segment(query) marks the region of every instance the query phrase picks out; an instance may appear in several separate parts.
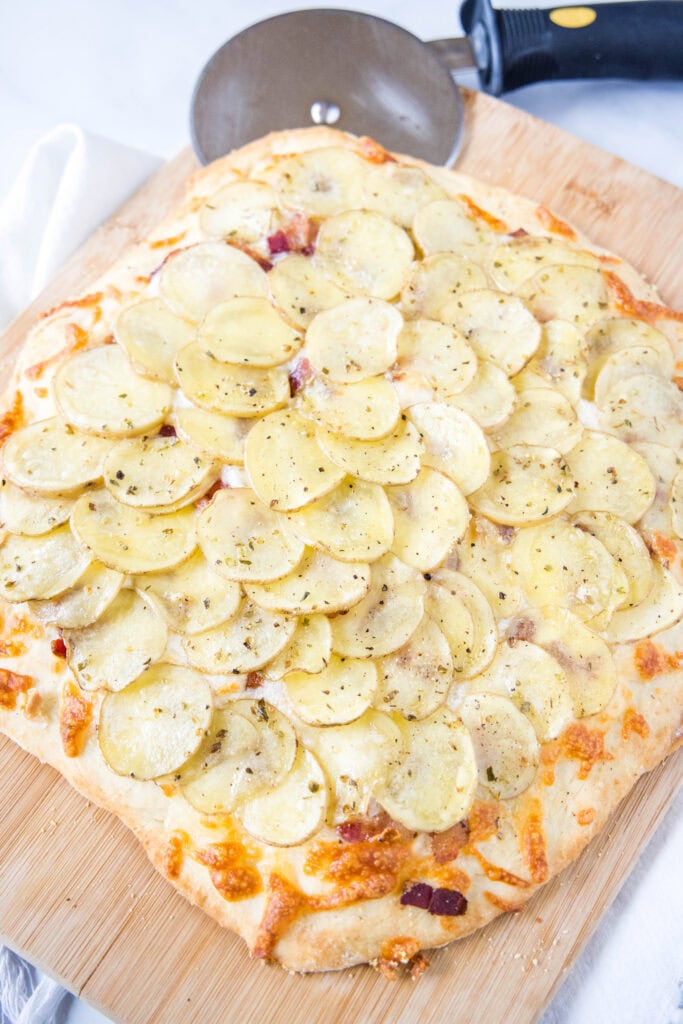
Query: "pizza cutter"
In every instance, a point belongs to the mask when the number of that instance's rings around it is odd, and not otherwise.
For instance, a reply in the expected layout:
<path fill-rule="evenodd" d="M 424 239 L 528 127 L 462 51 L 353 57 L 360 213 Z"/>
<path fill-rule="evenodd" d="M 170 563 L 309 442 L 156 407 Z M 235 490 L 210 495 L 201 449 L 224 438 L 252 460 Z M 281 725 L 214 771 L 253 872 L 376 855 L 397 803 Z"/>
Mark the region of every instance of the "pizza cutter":
<path fill-rule="evenodd" d="M 198 158 L 205 163 L 271 131 L 323 124 L 378 139 L 387 149 L 411 153 L 433 163 L 452 163 L 458 153 L 463 127 L 463 104 L 452 73 L 475 68 L 482 88 L 495 95 L 537 81 L 574 78 L 683 79 L 683 0 L 642 0 L 540 10 L 495 10 L 489 0 L 465 0 L 460 12 L 465 37 L 424 42 L 402 28 L 379 17 L 353 11 L 329 9 L 294 11 L 258 22 L 232 38 L 213 55 L 198 78 L 191 105 L 191 135 Z"/>

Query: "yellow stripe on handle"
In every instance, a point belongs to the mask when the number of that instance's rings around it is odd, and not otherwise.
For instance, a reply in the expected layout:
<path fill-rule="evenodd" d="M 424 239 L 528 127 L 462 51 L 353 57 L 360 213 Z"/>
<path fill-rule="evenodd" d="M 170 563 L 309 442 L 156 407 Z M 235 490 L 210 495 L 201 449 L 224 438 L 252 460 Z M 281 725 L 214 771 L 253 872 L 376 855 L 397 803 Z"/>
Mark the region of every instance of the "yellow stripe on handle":
<path fill-rule="evenodd" d="M 549 12 L 549 17 L 551 21 L 560 27 L 574 29 L 586 27 L 594 22 L 597 16 L 597 12 L 589 7 L 577 6 L 575 7 L 565 7 L 554 9 Z"/>

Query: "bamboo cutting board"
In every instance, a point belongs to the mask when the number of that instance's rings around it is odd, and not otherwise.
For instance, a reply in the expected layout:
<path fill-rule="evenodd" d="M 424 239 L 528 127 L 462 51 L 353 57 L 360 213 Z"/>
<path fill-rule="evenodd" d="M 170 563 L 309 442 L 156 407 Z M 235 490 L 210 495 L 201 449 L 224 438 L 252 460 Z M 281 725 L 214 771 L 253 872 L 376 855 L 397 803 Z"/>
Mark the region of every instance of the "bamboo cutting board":
<path fill-rule="evenodd" d="M 483 931 L 431 956 L 432 966 L 417 985 L 406 979 L 392 984 L 363 966 L 338 974 L 296 977 L 247 958 L 244 945 L 178 896 L 151 867 L 132 835 L 115 818 L 84 800 L 57 775 L 0 736 L 0 937 L 114 1018 L 130 1024 L 246 1024 L 257 1020 L 262 1024 L 448 1024 L 529 1024 L 537 1019 L 656 828 L 683 778 L 683 755 L 674 755 L 638 784 L 601 834 L 573 866 L 540 892 L 521 915 L 502 917 Z M 659 286 L 663 299 L 672 305 L 683 305 L 683 281 L 674 254 L 683 231 L 683 194 L 672 186 L 515 109 L 481 94 L 466 94 L 467 140 L 457 168 L 541 201 L 604 246 L 627 258 Z M 37 313 L 87 288 L 129 243 L 143 236 L 181 195 L 185 178 L 197 165 L 189 150 L 167 165 L 68 262 L 56 279 L 0 340 L 0 367 L 6 369 Z"/>

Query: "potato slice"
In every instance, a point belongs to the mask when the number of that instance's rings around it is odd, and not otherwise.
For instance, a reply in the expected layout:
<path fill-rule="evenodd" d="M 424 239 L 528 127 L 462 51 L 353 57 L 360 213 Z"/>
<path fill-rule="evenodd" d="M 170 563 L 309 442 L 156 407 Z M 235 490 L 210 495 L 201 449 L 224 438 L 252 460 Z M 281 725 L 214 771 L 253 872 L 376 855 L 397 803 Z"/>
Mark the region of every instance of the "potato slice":
<path fill-rule="evenodd" d="M 389 715 L 370 709 L 353 722 L 343 725 L 308 729 L 305 734 L 305 742 L 312 747 L 322 766 L 336 798 L 330 817 L 335 824 L 366 813 L 374 788 L 399 764 L 404 744 L 401 730 Z"/>
<path fill-rule="evenodd" d="M 495 618 L 486 597 L 476 584 L 462 573 L 447 569 L 442 569 L 434 574 L 428 587 L 426 609 L 438 624 L 447 638 L 454 659 L 454 670 L 461 679 L 470 678 L 483 670 L 494 658 L 498 638 Z M 463 606 L 469 615 L 462 615 Z"/>
<path fill-rule="evenodd" d="M 331 632 L 330 621 L 325 614 L 304 615 L 299 621 L 290 644 L 264 668 L 263 673 L 268 679 L 282 679 L 288 672 L 301 671 L 312 675 L 323 671 L 329 663 L 331 652 Z"/>
<path fill-rule="evenodd" d="M 673 531 L 671 508 L 671 500 L 674 479 L 682 464 L 682 459 L 678 452 L 667 445 L 650 442 L 635 442 L 632 446 L 646 461 L 655 480 L 656 487 L 654 500 L 639 522 L 638 529 L 645 534 L 646 540 L 656 531 L 670 536 Z"/>
<path fill-rule="evenodd" d="M 401 305 L 405 316 L 412 318 L 424 317 L 440 321 L 443 308 L 454 296 L 466 291 L 485 288 L 488 282 L 484 269 L 465 256 L 454 253 L 436 253 L 419 262 L 414 263 L 410 274 L 401 294 Z"/>
<path fill-rule="evenodd" d="M 124 581 L 123 575 L 106 567 L 98 562 L 92 562 L 71 588 L 56 598 L 31 602 L 30 607 L 31 613 L 42 622 L 48 622 L 64 628 L 81 628 L 89 625 L 97 620 L 109 606 L 117 595 Z"/>
<path fill-rule="evenodd" d="M 644 374 L 661 377 L 667 380 L 674 374 L 674 361 L 670 349 L 664 359 L 660 350 L 646 345 L 641 345 L 618 350 L 610 355 L 602 364 L 595 378 L 594 389 L 594 400 L 601 409 L 608 404 L 610 391 L 622 382 L 632 377 Z"/>
<path fill-rule="evenodd" d="M 430 203 L 418 209 L 413 222 L 413 234 L 425 257 L 436 253 L 453 252 L 468 257 L 476 261 L 485 262 L 487 257 L 498 237 L 482 220 L 476 220 L 467 213 L 463 204 L 454 200 L 443 200 Z"/>
<path fill-rule="evenodd" d="M 261 609 L 249 600 L 245 600 L 231 619 L 203 632 L 183 637 L 182 643 L 189 663 L 201 671 L 209 673 L 230 674 L 247 673 L 261 668 L 282 651 L 292 639 L 297 623 L 294 617 Z"/>
<path fill-rule="evenodd" d="M 310 751 L 300 748 L 291 771 L 278 786 L 247 801 L 240 811 L 241 822 L 246 831 L 256 839 L 270 846 L 298 846 L 319 830 L 323 823 L 327 807 L 328 795 L 325 777 L 318 761 Z"/>
<path fill-rule="evenodd" d="M 666 444 L 679 450 L 683 447 L 683 395 L 674 382 L 650 374 L 640 374 L 616 382 L 604 398 L 601 420 L 607 429 L 628 441 L 647 441 Z"/>
<path fill-rule="evenodd" d="M 656 485 L 645 459 L 626 444 L 614 437 L 600 432 L 586 431 L 578 445 L 569 452 L 566 457 L 574 487 L 574 494 L 569 508 L 569 512 L 590 511 L 607 511 L 631 523 L 637 522 L 654 500 Z"/>
<path fill-rule="evenodd" d="M 408 410 L 408 416 L 419 432 L 425 449 L 422 458 L 422 466 L 429 466 L 445 474 L 453 480 L 466 495 L 481 487 L 487 479 L 490 468 L 490 452 L 484 435 L 474 419 L 462 410 L 443 403 L 427 402 L 414 405 Z"/>
<path fill-rule="evenodd" d="M 568 608 L 585 621 L 590 620 L 604 612 L 610 616 L 629 594 L 629 586 L 625 574 L 599 540 L 588 533 L 564 521 L 555 521 L 520 530 L 510 549 L 511 566 L 530 600 L 537 606 L 549 604 Z"/>
<path fill-rule="evenodd" d="M 395 389 L 389 380 L 380 375 L 349 384 L 336 384 L 323 377 L 315 377 L 302 392 L 299 407 L 301 414 L 328 430 L 354 439 L 373 440 L 387 435 L 395 428 L 400 414 L 399 400 Z"/>
<path fill-rule="evenodd" d="M 443 831 L 466 817 L 474 798 L 477 780 L 477 768 L 472 740 L 459 718 L 445 706 L 418 723 L 412 723 L 406 737 L 406 748 L 399 764 L 375 786 L 375 797 L 392 817 L 409 829 L 420 831 Z"/>
<path fill-rule="evenodd" d="M 377 686 L 377 667 L 373 660 L 343 657 L 333 653 L 327 665 L 321 672 L 312 674 L 299 671 L 289 673 L 284 680 L 286 693 L 296 715 L 303 721 L 315 726 L 342 725 L 359 718 L 369 707 L 373 700 Z"/>
<path fill-rule="evenodd" d="M 323 147 L 279 160 L 273 166 L 260 175 L 276 189 L 282 203 L 286 206 L 304 210 L 312 217 L 325 218 L 344 210 L 360 205 L 364 178 L 367 172 L 367 164 L 357 154 L 339 147 Z"/>
<path fill-rule="evenodd" d="M 654 577 L 653 585 L 647 597 L 634 607 L 620 609 L 615 612 L 604 632 L 605 638 L 611 643 L 622 643 L 643 638 L 660 632 L 678 622 L 683 615 L 683 588 L 670 571 L 657 562 L 653 562 L 652 568 Z"/>
<path fill-rule="evenodd" d="M 288 575 L 300 561 L 304 552 L 304 543 L 293 534 L 286 519 L 263 505 L 249 488 L 229 488 L 218 491 L 211 502 L 199 515 L 197 526 L 199 544 L 207 561 L 217 573 L 232 580 L 254 582 L 266 582 Z"/>
<path fill-rule="evenodd" d="M 479 783 L 486 788 L 498 799 L 510 799 L 523 793 L 532 783 L 539 765 L 540 749 L 533 726 L 509 699 L 498 694 L 484 693 L 467 696 L 460 707 L 460 715 L 473 744 Z"/>
<path fill-rule="evenodd" d="M 163 515 L 153 515 L 141 510 L 133 509 L 118 502 L 106 490 L 82 495 L 75 504 L 71 518 L 72 528 L 83 545 L 103 564 L 122 573 L 136 574 L 163 570 L 179 564 L 187 559 L 196 546 L 194 510 L 186 509 Z"/>
<path fill-rule="evenodd" d="M 179 507 L 192 501 L 207 490 L 218 476 L 218 468 L 215 462 L 197 453 L 195 449 L 174 436 L 146 436 L 121 442 L 113 446 L 103 462 L 104 483 L 116 500 L 136 508 L 161 509 L 165 506 Z"/>
<path fill-rule="evenodd" d="M 522 525 L 555 515 L 568 505 L 573 496 L 573 478 L 564 457 L 554 448 L 528 445 L 516 445 L 508 449 L 495 452 L 492 456 L 490 474 L 484 486 L 469 495 L 469 501 L 478 511 L 496 522 L 509 525 Z"/>
<path fill-rule="evenodd" d="M 213 307 L 200 324 L 197 336 L 199 347 L 210 357 L 229 364 L 269 368 L 286 362 L 294 356 L 303 343 L 303 337 L 279 315 L 266 298 L 254 297 L 237 297 Z"/>
<path fill-rule="evenodd" d="M 589 628 L 573 613 L 563 608 L 545 606 L 538 612 L 525 612 L 522 619 L 524 633 L 551 655 L 563 669 L 568 681 L 575 715 L 580 718 L 598 713 L 608 704 L 616 688 L 617 678 L 616 668 L 608 645 Z M 513 637 L 518 627 L 518 623 L 513 623 L 510 630 Z"/>
<path fill-rule="evenodd" d="M 48 532 L 65 522 L 69 518 L 74 502 L 74 498 L 44 495 L 38 496 L 19 488 L 7 478 L 3 477 L 0 481 L 0 522 L 9 532 L 31 536 L 38 536 Z"/>
<path fill-rule="evenodd" d="M 509 564 L 509 545 L 515 534 L 511 527 L 501 527 L 482 516 L 472 515 L 468 530 L 455 549 L 459 571 L 472 580 L 483 593 L 497 620 L 507 619 L 528 602 Z"/>
<path fill-rule="evenodd" d="M 514 409 L 516 398 L 515 389 L 503 371 L 486 360 L 479 360 L 475 375 L 469 385 L 463 390 L 451 395 L 443 395 L 444 399 L 467 413 L 484 429 L 498 427 L 508 419 Z M 437 391 L 438 397 L 442 397 Z"/>
<path fill-rule="evenodd" d="M 239 584 L 228 580 L 215 573 L 200 551 L 196 551 L 187 561 L 166 572 L 147 573 L 134 580 L 137 590 L 149 600 L 170 629 L 185 634 L 198 633 L 224 622 L 234 615 L 240 603 L 241 592 Z"/>
<path fill-rule="evenodd" d="M 207 455 L 217 458 L 226 465 L 242 465 L 244 460 L 244 444 L 251 422 L 237 418 L 192 407 L 182 407 L 177 410 L 174 416 L 177 432 L 182 439 Z"/>
<path fill-rule="evenodd" d="M 560 393 L 545 387 L 532 387 L 520 391 L 515 408 L 507 422 L 492 433 L 492 443 L 498 448 L 503 449 L 518 445 L 535 445 L 552 448 L 564 455 L 577 445 L 583 432 L 583 428 L 569 400 Z"/>
<path fill-rule="evenodd" d="M 400 712 L 407 720 L 424 719 L 444 703 L 452 680 L 453 662 L 446 637 L 434 621 L 425 615 L 418 627 L 406 644 L 396 651 L 378 660 L 379 688 L 375 703 L 385 709 Z"/>
<path fill-rule="evenodd" d="M 54 378 L 54 391 L 56 402 L 64 418 L 73 426 L 86 432 L 109 437 L 131 436 L 149 431 L 162 423 L 171 408 L 173 392 L 166 384 L 146 379 L 135 372 L 125 352 L 118 345 L 106 345 L 79 352 L 63 363 Z"/>
<path fill-rule="evenodd" d="M 278 205 L 278 199 L 276 191 L 266 184 L 250 181 L 236 181 L 224 186 L 207 199 L 200 213 L 199 221 L 202 232 L 209 237 L 220 237 L 230 240 L 235 239 L 247 243 L 256 242 L 270 235 L 274 221 L 274 215 Z"/>
<path fill-rule="evenodd" d="M 397 650 L 409 639 L 419 624 L 423 614 L 425 584 L 421 574 L 414 569 L 407 566 L 390 553 L 371 564 L 371 579 L 368 594 L 348 612 L 331 619 L 333 649 L 340 654 L 360 658 L 376 658 Z"/>
<path fill-rule="evenodd" d="M 254 490 L 263 503 L 280 511 L 287 511 L 302 507 L 329 492 L 339 484 L 345 475 L 344 469 L 333 462 L 322 450 L 317 441 L 315 427 L 293 410 L 289 409 L 273 413 L 260 420 L 249 433 L 245 448 L 245 466 Z"/>
<path fill-rule="evenodd" d="M 683 539 L 683 470 L 679 470 L 674 479 L 672 485 L 670 501 L 670 507 L 673 530 L 679 538 Z"/>
<path fill-rule="evenodd" d="M 296 569 L 286 576 L 268 583 L 256 584 L 245 584 L 245 592 L 259 606 L 267 609 L 305 615 L 317 612 L 328 614 L 349 609 L 365 595 L 369 587 L 370 577 L 370 565 L 359 562 L 342 562 L 319 550 L 309 548 Z"/>
<path fill-rule="evenodd" d="M 648 550 L 640 534 L 631 526 L 623 520 L 608 512 L 592 511 L 585 511 L 572 516 L 572 523 L 591 534 L 601 542 L 624 572 L 628 583 L 628 592 L 618 607 L 631 607 L 640 603 L 647 596 L 653 585 L 652 564 Z"/>
<path fill-rule="evenodd" d="M 212 698 L 209 686 L 198 674 L 184 667 L 169 665 L 157 665 L 150 668 L 123 690 L 106 695 L 100 710 L 98 737 L 104 759 L 117 774 L 136 779 L 152 779 L 176 770 L 197 750 L 210 723 L 212 711 Z"/>
<path fill-rule="evenodd" d="M 424 377 L 431 386 L 441 394 L 447 395 L 461 392 L 473 381 L 477 367 L 477 357 L 467 342 L 450 326 L 426 318 L 406 323 L 398 338 L 398 365 L 401 370 L 407 369 Z"/>
<path fill-rule="evenodd" d="M 349 438 L 318 428 L 316 434 L 318 442 L 324 453 L 344 471 L 368 482 L 388 485 L 406 483 L 414 480 L 419 471 L 423 446 L 417 430 L 402 413 L 395 429 L 386 437 L 373 441 L 362 441 Z"/>
<path fill-rule="evenodd" d="M 529 719 L 540 743 L 556 738 L 574 719 L 574 706 L 567 677 L 559 662 L 539 645 L 522 640 L 517 640 L 512 643 L 501 644 L 491 665 L 482 673 L 471 680 L 468 686 L 468 693 L 475 694 L 495 693 L 510 698 L 518 709 Z"/>
<path fill-rule="evenodd" d="M 507 296 L 489 288 L 460 294 L 446 304 L 442 311 L 442 319 L 456 327 L 481 359 L 486 359 L 510 376 L 518 372 L 537 350 L 541 337 L 541 327 L 521 300 L 514 296 Z"/>
<path fill-rule="evenodd" d="M 562 263 L 545 267 L 515 289 L 516 294 L 525 301 L 539 322 L 560 319 L 581 327 L 589 326 L 603 316 L 608 306 L 609 299 L 601 268 Z"/>
<path fill-rule="evenodd" d="M 527 366 L 536 373 L 541 373 L 562 394 L 574 405 L 579 401 L 588 365 L 584 350 L 585 346 L 583 334 L 574 325 L 561 320 L 549 320 L 543 324 L 541 342 L 535 355 Z"/>
<path fill-rule="evenodd" d="M 413 244 L 408 233 L 382 214 L 372 211 L 351 209 L 330 217 L 321 226 L 316 243 L 316 261 L 338 286 L 352 294 L 366 295 L 376 299 L 389 300 L 399 295 L 409 274 L 414 256 Z"/>
<path fill-rule="evenodd" d="M 414 217 L 418 209 L 428 203 L 447 198 L 444 192 L 421 168 L 405 166 L 393 161 L 387 161 L 380 164 L 370 164 L 364 174 L 362 199 L 359 205 L 366 209 L 375 210 L 387 216 L 404 228 L 410 228 Z"/>
<path fill-rule="evenodd" d="M 613 355 L 627 348 L 642 347 L 653 349 L 659 353 L 665 377 L 673 374 L 673 357 L 671 345 L 668 340 L 660 331 L 641 320 L 614 317 L 603 319 L 595 324 L 586 335 L 585 344 L 589 367 L 584 386 L 584 397 L 590 399 L 594 398 L 594 387 L 596 379 L 606 362 Z"/>
<path fill-rule="evenodd" d="M 110 440 L 81 433 L 59 418 L 55 417 L 32 423 L 16 431 L 8 438 L 3 449 L 3 473 L 15 484 L 43 495 L 69 494 L 101 478 L 101 463 L 111 444 Z"/>
<path fill-rule="evenodd" d="M 61 594 L 73 586 L 86 569 L 92 559 L 90 553 L 84 550 L 68 525 L 62 525 L 47 533 L 34 536 L 8 534 L 0 547 L 0 594 L 5 600 L 14 603 L 32 599 L 48 599 Z"/>
<path fill-rule="evenodd" d="M 404 562 L 424 572 L 430 571 L 443 562 L 457 541 L 464 535 L 469 519 L 468 504 L 458 487 L 447 477 L 433 469 L 423 468 L 412 483 L 388 487 L 386 491 L 393 513 L 395 530 L 392 551 Z"/>
<path fill-rule="evenodd" d="M 383 488 L 348 476 L 341 484 L 328 494 L 290 514 L 288 518 L 295 533 L 308 543 L 323 549 L 336 558 L 345 561 L 374 561 L 388 551 L 393 539 L 393 516 L 390 505 Z"/>
<path fill-rule="evenodd" d="M 188 321 L 176 316 L 160 298 L 143 299 L 124 308 L 117 318 L 114 330 L 115 338 L 127 354 L 131 362 L 144 376 L 175 385 L 174 362 L 178 351 L 194 340 L 195 326 Z"/>
<path fill-rule="evenodd" d="M 230 702 L 225 708 L 215 711 L 209 729 L 195 754 L 176 775 L 174 780 L 180 783 L 182 795 L 198 810 L 210 814 L 230 812 L 242 803 L 283 780 L 292 768 L 297 750 L 297 739 L 292 725 L 285 715 L 267 701 L 238 699 Z"/>
<path fill-rule="evenodd" d="M 527 279 L 537 274 L 541 268 L 560 264 L 567 265 L 575 265 L 599 268 L 600 264 L 599 257 L 590 252 L 556 238 L 529 235 L 510 240 L 498 246 L 493 254 L 491 268 L 496 283 L 503 291 L 513 291 Z"/>
<path fill-rule="evenodd" d="M 96 621 L 82 628 L 64 629 L 63 636 L 67 651 L 67 661 L 82 689 L 90 691 L 103 689 L 113 691 L 121 690 L 138 677 L 143 670 L 162 656 L 166 645 L 167 630 L 149 602 L 130 589 L 120 591 Z"/>
<path fill-rule="evenodd" d="M 290 394 L 288 375 L 284 369 L 278 367 L 267 369 L 223 364 L 205 354 L 198 343 L 193 343 L 181 350 L 176 359 L 176 373 L 177 379 L 186 396 L 195 404 L 210 411 L 239 417 L 250 418 L 261 416 L 286 404 Z"/>
<path fill-rule="evenodd" d="M 160 294 L 177 314 L 197 324 L 215 306 L 236 296 L 265 297 L 268 291 L 267 276 L 257 262 L 240 250 L 222 242 L 203 242 L 182 249 L 172 254 L 164 261 L 159 280 Z"/>
<path fill-rule="evenodd" d="M 277 262 L 268 275 L 268 279 L 272 296 L 276 304 L 288 320 L 301 329 L 306 328 L 317 314 L 336 306 L 348 298 L 347 294 L 332 281 L 327 276 L 310 258 L 299 254 L 292 254 Z"/>
<path fill-rule="evenodd" d="M 397 353 L 397 340 L 404 323 L 398 310 L 388 303 L 369 298 L 352 298 L 320 313 L 313 319 L 306 333 L 306 353 L 312 365 L 323 375 L 336 382 L 349 384 L 383 373 L 395 362 Z"/>

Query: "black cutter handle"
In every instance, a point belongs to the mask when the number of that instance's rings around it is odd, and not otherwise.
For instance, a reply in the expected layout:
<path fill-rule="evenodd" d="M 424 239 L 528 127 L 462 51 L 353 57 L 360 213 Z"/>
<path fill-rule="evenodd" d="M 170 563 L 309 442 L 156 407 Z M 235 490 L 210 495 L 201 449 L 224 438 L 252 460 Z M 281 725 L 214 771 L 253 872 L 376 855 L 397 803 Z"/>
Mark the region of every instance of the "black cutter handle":
<path fill-rule="evenodd" d="M 489 0 L 465 0 L 460 12 L 463 29 L 469 35 L 479 64 L 482 88 L 496 95 L 538 81 L 584 78 L 683 79 L 683 0 L 632 0 L 579 7 L 558 7 L 540 10 L 494 10 Z"/>

